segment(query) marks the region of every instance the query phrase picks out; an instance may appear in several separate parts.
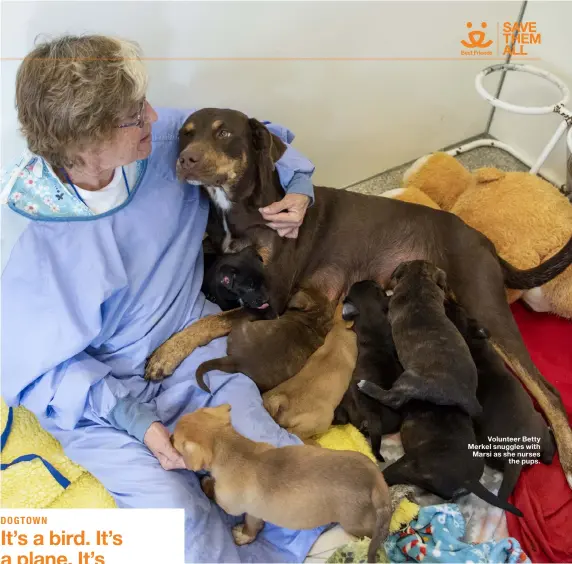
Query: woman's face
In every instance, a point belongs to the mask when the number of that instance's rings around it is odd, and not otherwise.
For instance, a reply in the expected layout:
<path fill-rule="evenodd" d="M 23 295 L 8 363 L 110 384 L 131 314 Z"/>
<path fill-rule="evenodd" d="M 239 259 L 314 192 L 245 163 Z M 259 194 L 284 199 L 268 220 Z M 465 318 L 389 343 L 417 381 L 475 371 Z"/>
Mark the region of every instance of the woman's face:
<path fill-rule="evenodd" d="M 157 120 L 157 114 L 150 104 L 145 100 L 134 113 L 125 116 L 120 122 L 122 126 L 115 129 L 115 133 L 111 140 L 101 147 L 86 154 L 82 154 L 88 168 L 104 171 L 114 169 L 119 166 L 126 165 L 138 160 L 145 159 L 150 155 L 152 146 L 151 135 L 152 124 Z"/>

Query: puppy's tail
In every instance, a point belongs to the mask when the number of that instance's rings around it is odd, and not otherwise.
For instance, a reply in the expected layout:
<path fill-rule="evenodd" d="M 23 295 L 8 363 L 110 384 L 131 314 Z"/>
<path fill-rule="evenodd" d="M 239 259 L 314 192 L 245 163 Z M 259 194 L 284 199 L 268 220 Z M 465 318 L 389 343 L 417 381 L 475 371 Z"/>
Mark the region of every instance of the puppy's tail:
<path fill-rule="evenodd" d="M 512 289 L 521 289 L 526 290 L 542 286 L 563 272 L 572 262 L 572 236 L 560 251 L 543 263 L 533 268 L 526 270 L 521 270 L 517 269 L 501 258 L 498 257 L 503 272 L 505 287 Z"/>
<path fill-rule="evenodd" d="M 391 501 L 388 494 L 384 495 L 380 492 L 376 490 L 373 495 L 373 502 L 376 509 L 376 517 L 375 528 L 369 545 L 367 557 L 368 557 L 368 563 L 373 563 L 377 562 L 377 553 L 386 539 L 389 533 L 389 529 L 392 515 Z M 384 491 L 388 487 L 384 485 Z"/>
<path fill-rule="evenodd" d="M 233 360 L 230 356 L 213 359 L 203 362 L 196 370 L 196 377 L 197 383 L 201 389 L 211 394 L 210 390 L 204 381 L 204 375 L 213 370 L 218 370 L 229 373 L 239 372 L 240 370 L 238 363 Z"/>
<path fill-rule="evenodd" d="M 522 512 L 511 504 L 495 495 L 482 485 L 479 481 L 477 481 L 466 484 L 466 488 L 471 492 L 488 503 L 494 506 L 510 512 L 519 517 L 523 516 Z"/>

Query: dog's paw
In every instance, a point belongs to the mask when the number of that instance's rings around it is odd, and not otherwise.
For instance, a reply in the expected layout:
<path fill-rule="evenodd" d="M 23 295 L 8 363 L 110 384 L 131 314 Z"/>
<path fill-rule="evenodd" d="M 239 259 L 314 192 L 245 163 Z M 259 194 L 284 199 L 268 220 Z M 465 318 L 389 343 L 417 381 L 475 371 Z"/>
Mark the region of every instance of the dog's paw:
<path fill-rule="evenodd" d="M 200 481 L 201 489 L 209 499 L 214 500 L 215 496 L 215 479 L 211 476 L 203 476 Z"/>
<path fill-rule="evenodd" d="M 145 372 L 145 379 L 149 381 L 161 381 L 172 374 L 178 366 L 180 362 L 173 347 L 169 341 L 168 341 L 156 349 L 146 363 Z"/>
<path fill-rule="evenodd" d="M 252 543 L 256 537 L 255 535 L 246 534 L 244 531 L 245 525 L 246 524 L 242 523 L 232 528 L 232 533 L 235 543 L 240 546 Z"/>

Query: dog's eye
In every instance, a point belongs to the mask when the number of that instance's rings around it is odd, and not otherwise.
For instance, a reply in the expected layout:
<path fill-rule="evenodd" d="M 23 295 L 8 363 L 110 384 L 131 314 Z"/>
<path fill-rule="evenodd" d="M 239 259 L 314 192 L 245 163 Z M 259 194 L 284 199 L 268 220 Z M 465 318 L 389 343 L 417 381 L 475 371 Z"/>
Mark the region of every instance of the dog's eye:
<path fill-rule="evenodd" d="M 231 134 L 228 130 L 222 129 L 217 132 L 217 137 L 220 138 L 227 138 L 231 136 Z"/>

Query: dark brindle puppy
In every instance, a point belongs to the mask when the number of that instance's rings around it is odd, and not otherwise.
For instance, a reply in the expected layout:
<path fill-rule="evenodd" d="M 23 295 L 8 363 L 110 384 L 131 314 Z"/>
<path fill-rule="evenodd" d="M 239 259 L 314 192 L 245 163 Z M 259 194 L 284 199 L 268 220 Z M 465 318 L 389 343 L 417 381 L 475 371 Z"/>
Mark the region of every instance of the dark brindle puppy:
<path fill-rule="evenodd" d="M 473 455 L 469 445 L 477 443 L 471 418 L 458 407 L 437 405 L 424 401 L 412 400 L 404 408 L 405 415 L 400 434 L 405 455 L 384 469 L 383 473 L 388 485 L 401 484 L 411 484 L 416 485 L 447 500 L 454 500 L 470 492 L 489 503 L 520 516 L 521 512 L 505 500 L 498 497 L 484 487 L 479 481 L 484 470 L 484 459 Z M 380 399 L 382 390 L 378 385 L 363 380 L 359 385 L 360 390 L 371 398 Z"/>
<path fill-rule="evenodd" d="M 467 344 L 455 326 L 445 314 L 444 303 L 447 284 L 445 272 L 426 261 L 418 260 L 401 264 L 392 275 L 390 282 L 393 294 L 389 302 L 389 318 L 398 357 L 405 370 L 399 377 L 390 390 L 379 394 L 381 402 L 397 410 L 411 399 L 423 400 L 440 405 L 458 406 L 471 416 L 477 415 L 482 411 L 476 397 L 477 383 L 477 371 Z"/>
<path fill-rule="evenodd" d="M 322 345 L 331 325 L 333 311 L 327 300 L 322 295 L 312 290 L 306 291 L 300 290 L 292 297 L 284 314 L 277 319 L 269 320 L 251 321 L 244 319 L 233 325 L 227 344 L 227 356 L 203 362 L 196 371 L 196 378 L 199 385 L 204 391 L 210 391 L 204 382 L 204 375 L 211 370 L 219 370 L 232 373 L 238 372 L 246 374 L 255 382 L 261 392 L 266 392 L 298 373 L 312 354 Z"/>
<path fill-rule="evenodd" d="M 260 311 L 269 310 L 269 293 L 266 285 L 263 268 L 262 259 L 253 247 L 247 247 L 237 253 L 222 255 L 205 255 L 205 273 L 202 287 L 202 291 L 209 300 L 215 303 L 224 311 L 243 306 L 247 308 Z"/>
<path fill-rule="evenodd" d="M 260 122 L 233 109 L 201 109 L 190 115 L 180 130 L 177 174 L 182 180 L 206 187 L 214 205 L 208 233 L 218 245 L 234 251 L 253 243 L 263 258 L 273 307 L 280 315 L 296 287 L 313 287 L 336 303 L 355 281 L 373 279 L 384 288 L 391 274 L 400 263 L 415 259 L 426 259 L 447 272 L 449 285 L 460 304 L 490 332 L 495 345 L 516 374 L 535 397 L 554 429 L 562 465 L 572 487 L 572 433 L 558 391 L 544 379 L 531 360 L 506 300 L 505 288 L 528 289 L 543 285 L 565 270 L 572 261 L 572 239 L 548 261 L 530 270 L 519 271 L 498 256 L 491 241 L 451 213 L 405 202 L 343 190 L 315 186 L 315 204 L 308 209 L 297 239 L 282 238 L 266 225 L 258 209 L 282 198 L 284 193 L 275 166 L 286 146 Z M 204 318 L 175 336 L 176 346 L 160 346 L 147 366 L 146 377 L 153 380 L 163 378 L 200 344 L 229 333 L 238 315 L 236 311 Z"/>
<path fill-rule="evenodd" d="M 392 338 L 391 328 L 388 318 L 388 309 L 389 299 L 382 288 L 375 281 L 360 281 L 352 286 L 344 301 L 343 310 L 343 319 L 354 320 L 354 327 L 358 340 L 358 357 L 350 386 L 335 414 L 334 424 L 350 423 L 360 429 L 367 430 L 374 454 L 378 460 L 384 461 L 380 451 L 382 435 L 399 431 L 402 420 L 401 414 L 359 392 L 357 382 L 361 380 L 367 380 L 375 383 L 388 390 L 403 371 Z"/>
<path fill-rule="evenodd" d="M 492 442 L 491 437 L 510 438 L 520 438 L 519 444 L 524 446 L 525 450 L 516 452 L 514 462 L 510 463 L 506 457 L 489 457 L 483 458 L 486 464 L 505 473 L 498 495 L 500 499 L 507 500 L 512 492 L 523 467 L 521 462 L 541 461 L 546 464 L 550 464 L 554 455 L 555 449 L 553 437 L 542 416 L 536 411 L 530 398 L 523 387 L 510 373 L 488 339 L 488 332 L 479 326 L 475 320 L 468 317 L 462 308 L 452 300 L 446 300 L 445 307 L 448 316 L 453 322 L 466 340 L 478 370 L 478 380 L 477 397 L 483 408 L 482 414 L 475 420 L 476 443 L 490 445 L 490 450 L 483 451 L 491 455 L 495 454 L 494 446 L 499 443 Z M 537 439 L 538 449 L 528 450 L 525 446 L 534 444 L 525 440 L 533 437 Z M 524 458 L 518 457 L 518 452 L 523 452 L 528 456 Z M 530 458 L 531 452 L 539 458 Z"/>

